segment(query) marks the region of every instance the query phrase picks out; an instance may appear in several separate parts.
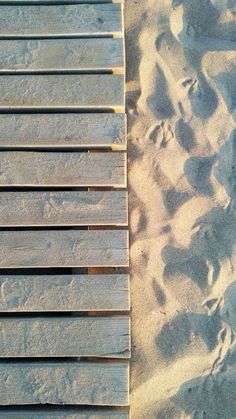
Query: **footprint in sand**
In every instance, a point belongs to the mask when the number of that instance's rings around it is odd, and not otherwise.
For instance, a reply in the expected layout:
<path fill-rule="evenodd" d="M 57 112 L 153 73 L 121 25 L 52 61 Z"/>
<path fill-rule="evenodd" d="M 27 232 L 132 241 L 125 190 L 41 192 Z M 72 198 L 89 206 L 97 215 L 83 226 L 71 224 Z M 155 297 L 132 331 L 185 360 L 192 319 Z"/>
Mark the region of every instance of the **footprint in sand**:
<path fill-rule="evenodd" d="M 228 52 L 210 53 L 205 56 L 203 60 L 203 65 L 208 76 L 208 78 L 212 80 L 216 87 L 218 91 L 220 96 L 224 101 L 228 111 L 231 115 L 235 124 L 236 121 L 236 59 L 236 52 L 234 51 Z M 236 50 L 236 39 L 235 40 L 234 45 L 234 50 Z M 235 38 L 236 38 L 236 28 L 235 29 Z"/>
<path fill-rule="evenodd" d="M 176 122 L 175 129 L 175 137 L 177 140 L 179 144 L 185 151 L 189 152 L 193 149 L 194 149 L 196 145 L 196 141 L 193 129 L 181 118 Z"/>
<path fill-rule="evenodd" d="M 191 418 L 203 418 L 210 419 L 214 418 L 225 419 L 233 419 L 236 411 L 236 349 L 235 340 L 233 334 L 236 330 L 236 282 L 234 281 L 226 290 L 223 297 L 222 308 L 219 304 L 214 313 L 214 320 L 212 323 L 213 316 L 208 316 L 208 331 L 210 331 L 209 327 L 212 327 L 212 331 L 209 335 L 210 343 L 215 346 L 218 345 L 218 349 L 215 354 L 211 369 L 207 370 L 203 375 L 188 381 L 183 384 L 175 395 L 171 398 L 173 403 L 183 409 L 185 413 L 190 415 Z M 182 332 L 182 336 L 186 328 Z"/>
<path fill-rule="evenodd" d="M 236 24 L 233 20 L 233 15 L 229 22 L 228 19 L 229 8 L 219 7 L 211 2 L 203 0 L 182 0 L 175 7 L 170 17 L 170 25 L 172 33 L 179 42 L 186 48 L 185 53 L 187 62 L 193 66 L 197 73 L 198 87 L 193 92 L 192 99 L 194 112 L 198 117 L 207 118 L 213 114 L 217 107 L 218 101 L 217 93 L 215 90 L 215 84 L 227 83 L 227 77 L 219 78 L 212 83 L 210 74 L 205 71 L 204 56 L 208 53 L 212 51 L 216 57 L 215 61 L 216 65 L 211 66 L 212 70 L 220 73 L 219 68 L 227 62 L 228 56 L 223 59 L 217 56 L 217 51 L 235 51 L 236 47 Z M 233 79 L 227 84 L 231 86 Z M 233 91 L 231 97 L 234 96 Z"/>
<path fill-rule="evenodd" d="M 177 211 L 180 206 L 190 199 L 191 199 L 192 195 L 187 192 L 185 192 L 179 191 L 174 188 L 169 188 L 171 189 L 164 190 L 163 193 L 163 201 L 166 208 L 169 214 L 172 215 Z"/>
<path fill-rule="evenodd" d="M 216 160 L 215 156 L 208 157 L 204 157 L 198 156 L 200 157 L 191 157 L 186 161 L 184 170 L 189 183 L 193 188 L 195 190 L 200 194 L 206 196 L 213 196 L 213 188 L 210 179 L 212 171 L 212 168 Z"/>
<path fill-rule="evenodd" d="M 236 197 L 236 130 L 233 131 L 229 139 L 221 148 L 219 152 L 218 158 L 218 162 L 215 169 L 215 175 L 217 179 L 224 187 L 227 194 L 233 203 Z"/>
<path fill-rule="evenodd" d="M 157 348 L 162 354 L 166 360 L 174 360 L 180 352 L 182 353 L 187 347 L 193 343 L 196 336 L 200 337 L 207 348 L 210 351 L 214 350 L 218 342 L 217 339 L 218 334 L 221 328 L 220 314 L 216 311 L 212 316 L 208 316 L 208 314 L 196 313 L 183 313 L 179 314 L 171 321 L 165 324 L 156 338 L 156 344 Z"/>

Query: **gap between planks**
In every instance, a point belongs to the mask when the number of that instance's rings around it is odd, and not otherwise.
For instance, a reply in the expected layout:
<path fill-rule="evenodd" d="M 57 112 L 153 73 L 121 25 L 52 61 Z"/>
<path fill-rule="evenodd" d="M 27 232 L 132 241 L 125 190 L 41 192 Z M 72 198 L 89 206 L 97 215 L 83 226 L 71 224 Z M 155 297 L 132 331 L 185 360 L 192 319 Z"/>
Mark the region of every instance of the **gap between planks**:
<path fill-rule="evenodd" d="M 55 418 L 62 419 L 105 419 L 103 418 L 112 419 L 129 419 L 129 412 L 126 410 L 117 408 L 111 409 L 107 408 L 101 409 L 100 407 L 91 409 L 87 408 L 72 408 L 70 407 L 66 409 L 64 408 L 59 409 L 54 406 L 50 409 L 50 406 L 43 409 L 41 405 L 40 407 L 33 409 L 22 408 L 18 408 L 0 409 L 0 418 L 3 419 L 51 419 Z"/>

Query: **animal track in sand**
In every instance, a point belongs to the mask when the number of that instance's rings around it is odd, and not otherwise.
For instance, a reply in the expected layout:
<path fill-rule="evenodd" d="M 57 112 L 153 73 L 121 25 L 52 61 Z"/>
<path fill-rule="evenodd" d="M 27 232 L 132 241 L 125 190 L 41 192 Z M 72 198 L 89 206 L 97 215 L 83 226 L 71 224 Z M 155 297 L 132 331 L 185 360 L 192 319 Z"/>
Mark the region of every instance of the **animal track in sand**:
<path fill-rule="evenodd" d="M 139 349 L 139 358 L 133 368 L 133 380 L 139 387 L 135 389 L 133 409 L 136 419 L 152 418 L 169 419 L 181 418 L 232 419 L 236 411 L 236 369 L 234 341 L 235 337 L 235 290 L 233 285 L 226 292 L 223 304 L 223 294 L 230 282 L 235 280 L 234 273 L 236 262 L 236 144 L 234 131 L 236 119 L 236 44 L 235 1 L 225 0 L 148 0 L 147 18 L 143 20 L 143 33 L 140 37 L 139 57 L 141 61 L 137 86 L 141 93 L 135 113 L 132 117 L 132 133 L 138 144 L 136 153 L 130 169 L 130 187 L 137 193 L 138 203 L 145 217 L 146 225 L 144 230 L 140 229 L 141 214 L 136 211 L 133 215 L 133 243 L 131 252 L 134 275 L 133 286 L 136 301 L 134 341 Z M 140 332 L 140 325 L 145 325 L 146 331 Z"/>
<path fill-rule="evenodd" d="M 236 311 L 235 301 L 236 291 L 236 282 L 232 282 L 225 291 L 223 301 L 221 305 L 216 305 L 215 311 L 213 311 L 214 321 L 215 322 L 211 323 L 212 315 L 208 316 L 208 331 L 211 326 L 211 331 L 218 349 L 215 355 L 215 359 L 212 363 L 212 369 L 203 375 L 188 381 L 182 385 L 172 400 L 176 405 L 181 407 L 186 413 L 199 417 L 229 419 L 233 418 L 236 410 L 235 392 L 236 380 L 236 358 L 235 356 L 236 350 L 234 334 L 236 327 L 235 315 Z M 204 397 L 207 392 L 208 397 Z"/>

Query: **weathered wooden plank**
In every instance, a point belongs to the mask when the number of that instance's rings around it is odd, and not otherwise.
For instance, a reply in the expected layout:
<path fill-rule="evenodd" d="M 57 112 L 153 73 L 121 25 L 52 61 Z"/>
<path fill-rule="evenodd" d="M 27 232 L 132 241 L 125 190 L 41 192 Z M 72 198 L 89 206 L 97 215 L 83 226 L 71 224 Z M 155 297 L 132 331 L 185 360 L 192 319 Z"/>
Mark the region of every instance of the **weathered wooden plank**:
<path fill-rule="evenodd" d="M 0 72 L 7 71 L 20 72 L 25 71 L 29 72 L 38 71 L 68 71 L 109 70 L 116 69 L 121 71 L 124 65 L 123 52 L 123 39 L 103 38 L 82 39 L 59 39 L 11 40 L 7 40 L 0 42 Z"/>
<path fill-rule="evenodd" d="M 130 352 L 130 341 L 129 318 L 126 316 L 118 317 L 95 317 L 91 318 L 85 317 L 81 318 L 69 317 L 48 319 L 50 318 L 28 318 L 24 319 L 20 318 L 0 318 L 0 358 L 4 358 L 47 357 L 83 357 L 124 358 L 129 358 Z"/>
<path fill-rule="evenodd" d="M 0 78 L 0 109 L 5 110 L 12 110 L 20 108 L 23 110 L 32 109 L 101 109 L 107 108 L 124 111 L 124 75 L 100 74 L 79 74 L 75 75 L 61 74 L 48 74 L 46 75 L 2 75 Z"/>
<path fill-rule="evenodd" d="M 127 199 L 127 192 L 121 190 L 119 191 L 111 191 L 99 192 L 85 191 L 79 192 L 75 191 L 65 192 L 41 192 L 36 191 L 32 192 L 1 192 L 0 197 L 0 227 L 11 226 L 11 227 L 24 226 L 85 226 L 112 225 L 123 226 L 127 225 L 128 220 Z"/>
<path fill-rule="evenodd" d="M 50 114 L 0 114 L 0 147 L 25 147 L 23 148 L 32 147 L 77 147 L 89 147 L 93 148 L 110 147 L 120 149 L 126 149 L 126 119 L 125 114 L 110 113 L 102 114 L 61 113 L 57 114 L 52 113 Z"/>
<path fill-rule="evenodd" d="M 90 363 L 85 362 L 49 363 L 44 362 L 36 363 L 0 363 L 0 404 L 5 406 L 10 405 L 45 404 L 102 405 L 114 406 L 121 405 L 127 406 L 128 402 L 128 365 L 125 363 Z"/>
<path fill-rule="evenodd" d="M 0 0 L 0 4 L 10 4 L 14 5 L 21 4 L 48 4 L 61 4 L 59 5 L 68 4 L 88 4 L 113 3 L 117 3 L 124 4 L 124 0 L 59 0 L 10 0 Z"/>
<path fill-rule="evenodd" d="M 52 409 L 46 408 L 42 410 L 38 409 L 32 410 L 26 410 L 22 409 L 16 410 L 4 409 L 0 410 L 0 418 L 3 419 L 51 419 L 55 418 L 72 419 L 103 419 L 105 418 L 126 419 L 130 418 L 128 412 L 123 410 L 102 409 L 85 409 L 81 408 L 75 409 L 57 409 L 56 410 L 54 406 Z"/>
<path fill-rule="evenodd" d="M 126 154 L 117 152 L 97 153 L 61 152 L 30 152 L 16 151 L 12 152 L 2 151 L 0 154 L 0 186 L 37 186 L 44 187 L 89 186 L 103 186 L 126 187 Z"/>
<path fill-rule="evenodd" d="M 59 0 L 10 0 L 0 0 L 0 4 L 15 4 L 13 5 L 20 4 L 58 4 L 62 5 L 65 4 L 90 4 L 117 3 L 124 4 L 124 0 Z"/>
<path fill-rule="evenodd" d="M 124 230 L 51 230 L 42 231 L 2 231 L 0 235 L 0 268 L 35 267 L 90 267 L 128 266 L 128 232 Z"/>
<path fill-rule="evenodd" d="M 122 24 L 122 18 L 121 5 L 117 4 L 68 4 L 66 5 L 31 5 L 17 6 L 13 7 L 9 5 L 2 5 L 0 17 L 0 37 L 8 37 L 25 36 L 30 37 L 67 36 L 100 35 L 122 34 L 123 29 Z"/>
<path fill-rule="evenodd" d="M 0 312 L 15 312 L 19 313 L 28 312 L 41 312 L 98 311 L 127 311 L 130 309 L 129 292 L 129 279 L 128 275 L 39 275 L 41 276 L 0 275 Z"/>

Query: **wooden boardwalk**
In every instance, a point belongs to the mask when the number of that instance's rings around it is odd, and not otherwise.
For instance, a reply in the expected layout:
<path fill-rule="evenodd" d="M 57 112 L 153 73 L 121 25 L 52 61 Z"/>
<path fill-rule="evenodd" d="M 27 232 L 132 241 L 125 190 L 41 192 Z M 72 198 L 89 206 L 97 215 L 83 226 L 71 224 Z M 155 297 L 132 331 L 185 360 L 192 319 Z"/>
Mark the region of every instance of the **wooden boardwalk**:
<path fill-rule="evenodd" d="M 0 0 L 0 419 L 37 419 L 49 418 L 86 419 L 128 419 L 129 392 L 130 322 L 129 315 L 130 305 L 128 268 L 129 262 L 127 192 L 126 127 L 124 91 L 124 50 L 123 1 L 94 0 Z"/>

